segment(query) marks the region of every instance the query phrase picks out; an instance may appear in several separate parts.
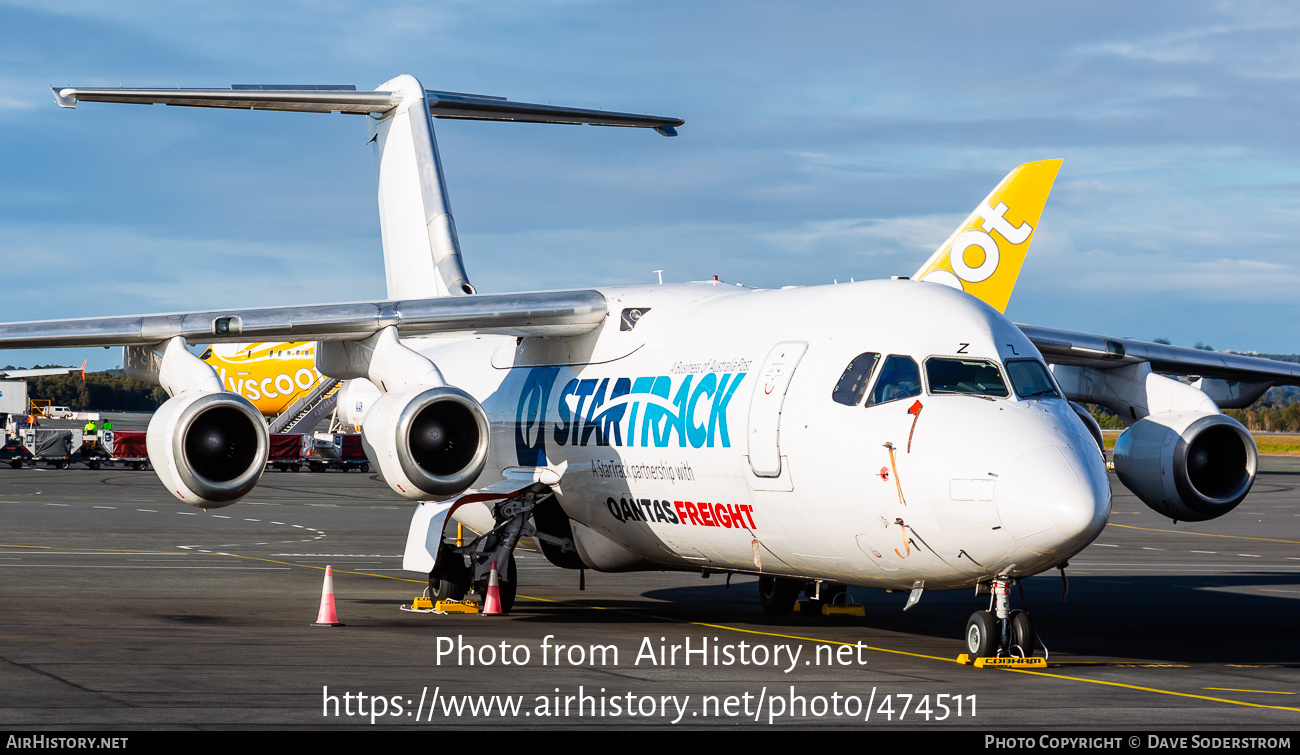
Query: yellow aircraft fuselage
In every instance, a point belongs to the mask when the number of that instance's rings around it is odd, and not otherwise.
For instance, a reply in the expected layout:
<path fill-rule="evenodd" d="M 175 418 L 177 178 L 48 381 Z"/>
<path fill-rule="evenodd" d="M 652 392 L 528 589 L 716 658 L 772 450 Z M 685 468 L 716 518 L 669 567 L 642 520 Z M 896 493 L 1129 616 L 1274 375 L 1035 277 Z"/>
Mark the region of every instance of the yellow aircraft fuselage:
<path fill-rule="evenodd" d="M 277 343 L 215 344 L 204 351 L 201 358 L 216 370 L 225 388 L 250 400 L 264 416 L 273 417 L 280 413 L 296 400 L 305 395 L 325 379 L 314 367 L 314 342 L 275 342 Z"/>

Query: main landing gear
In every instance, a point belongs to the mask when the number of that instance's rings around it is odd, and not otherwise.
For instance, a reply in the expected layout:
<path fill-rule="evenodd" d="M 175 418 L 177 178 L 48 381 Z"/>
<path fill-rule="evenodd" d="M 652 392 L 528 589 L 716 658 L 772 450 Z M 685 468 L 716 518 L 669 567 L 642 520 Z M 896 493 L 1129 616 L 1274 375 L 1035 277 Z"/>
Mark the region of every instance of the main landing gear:
<path fill-rule="evenodd" d="M 1009 589 L 1014 580 L 1004 576 L 998 576 L 990 583 L 982 583 L 980 591 L 989 590 L 991 594 L 989 610 L 976 611 L 967 622 L 965 636 L 966 649 L 972 658 L 991 657 L 1030 657 L 1034 655 L 1038 642 L 1029 616 L 1024 610 L 1009 610 Z"/>
<path fill-rule="evenodd" d="M 513 552 L 520 538 L 525 536 L 547 538 L 544 534 L 538 533 L 532 517 L 535 508 L 553 495 L 551 489 L 543 484 L 537 483 L 494 505 L 493 513 L 496 523 L 493 529 L 465 544 L 459 533 L 455 543 L 443 541 L 436 568 L 429 573 L 429 593 L 432 600 L 461 600 L 471 589 L 483 599 L 486 595 L 493 563 L 497 567 L 502 613 L 510 613 L 517 591 L 516 561 Z"/>

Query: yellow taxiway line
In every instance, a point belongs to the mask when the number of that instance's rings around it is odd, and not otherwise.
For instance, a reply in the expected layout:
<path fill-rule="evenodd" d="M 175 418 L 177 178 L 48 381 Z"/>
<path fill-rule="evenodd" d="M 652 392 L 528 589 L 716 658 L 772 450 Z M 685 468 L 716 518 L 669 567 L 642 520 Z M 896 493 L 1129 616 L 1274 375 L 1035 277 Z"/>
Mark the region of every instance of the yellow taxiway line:
<path fill-rule="evenodd" d="M 531 596 L 517 596 L 531 601 L 570 606 L 583 609 L 616 612 L 666 622 L 703 627 L 725 631 L 819 643 L 855 647 L 856 643 L 762 631 L 705 622 L 697 622 L 632 611 Z M 1300 712 L 1300 708 L 1268 705 L 1224 698 L 1213 697 L 1162 689 L 1025 669 L 1001 668 L 1005 672 L 1025 674 L 1126 689 L 1248 707 Z M 202 555 L 221 556 L 292 566 L 323 571 L 326 567 L 248 556 L 226 552 L 200 553 L 189 551 L 156 551 L 80 548 L 76 550 L 101 552 Z M 960 664 L 956 659 L 864 645 L 861 646 L 875 652 Z M 366 572 L 338 571 L 336 573 L 378 578 L 420 584 L 426 581 Z M 31 546 L 0 544 L 1 547 L 54 550 L 55 546 Z M 1221 691 L 1261 692 L 1262 691 L 1226 690 Z"/>
<path fill-rule="evenodd" d="M 1292 544 L 1300 544 L 1300 541 L 1292 540 L 1231 535 L 1162 529 L 1135 526 L 1110 523 L 1108 527 L 1116 527 L 1146 531 L 1175 534 L 1200 536 L 1235 539 Z"/>

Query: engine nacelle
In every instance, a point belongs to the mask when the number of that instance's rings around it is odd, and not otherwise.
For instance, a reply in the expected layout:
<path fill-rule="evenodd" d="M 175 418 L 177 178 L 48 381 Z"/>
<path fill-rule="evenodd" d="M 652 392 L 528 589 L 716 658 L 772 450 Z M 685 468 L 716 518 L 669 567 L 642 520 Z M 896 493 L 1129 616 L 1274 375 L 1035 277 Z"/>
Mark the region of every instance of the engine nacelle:
<path fill-rule="evenodd" d="M 1117 440 L 1113 454 L 1115 470 L 1121 481 L 1150 508 L 1177 521 L 1203 521 L 1219 517 L 1235 508 L 1249 492 L 1256 475 L 1258 460 L 1257 448 L 1251 435 L 1239 422 L 1225 415 L 1192 412 L 1152 414 L 1129 427 Z"/>
<path fill-rule="evenodd" d="M 489 426 L 486 414 L 480 404 L 466 392 L 450 386 L 414 388 L 382 394 L 367 408 L 363 424 L 363 442 L 369 459 L 378 464 L 383 478 L 395 492 L 409 499 L 425 501 L 451 498 L 467 490 L 480 475 L 486 463 L 489 449 Z"/>
<path fill-rule="evenodd" d="M 338 419 L 344 424 L 352 425 L 359 428 L 364 424 L 364 419 L 369 409 L 382 394 L 374 384 L 363 378 L 345 380 L 337 392 L 336 406 Z"/>
<path fill-rule="evenodd" d="M 169 399 L 153 416 L 148 427 L 146 441 L 151 463 L 164 485 L 182 501 L 206 509 L 223 507 L 234 503 L 251 492 L 260 479 L 269 456 L 269 440 L 265 422 L 260 412 L 244 396 L 224 391 L 190 391 Z"/>

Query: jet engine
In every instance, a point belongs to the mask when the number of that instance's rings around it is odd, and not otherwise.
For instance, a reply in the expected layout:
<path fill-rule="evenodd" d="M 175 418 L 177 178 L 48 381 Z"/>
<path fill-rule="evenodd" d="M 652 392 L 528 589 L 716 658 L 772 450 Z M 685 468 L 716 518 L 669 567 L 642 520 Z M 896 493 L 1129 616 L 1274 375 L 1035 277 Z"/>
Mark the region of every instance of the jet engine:
<path fill-rule="evenodd" d="M 205 509 L 229 506 L 245 496 L 256 486 L 265 468 L 269 453 L 268 432 L 261 414 L 244 396 L 224 391 L 189 391 L 168 399 L 153 416 L 148 427 L 146 441 L 150 459 L 159 477 L 172 493 L 185 502 Z"/>
<path fill-rule="evenodd" d="M 480 404 L 466 392 L 450 386 L 426 386 L 386 393 L 374 400 L 367 409 L 363 423 L 363 441 L 368 457 L 378 464 L 383 478 L 395 492 L 411 500 L 442 500 L 456 496 L 468 489 L 481 473 L 486 463 L 489 449 L 489 427 L 486 414 Z"/>
<path fill-rule="evenodd" d="M 1177 521 L 1204 521 L 1224 515 L 1237 506 L 1248 493 L 1256 476 L 1258 456 L 1253 438 L 1241 424 L 1226 415 L 1197 412 L 1183 413 L 1154 413 L 1130 426 L 1117 440 L 1113 456 L 1116 473 L 1122 482 L 1150 508 Z"/>

